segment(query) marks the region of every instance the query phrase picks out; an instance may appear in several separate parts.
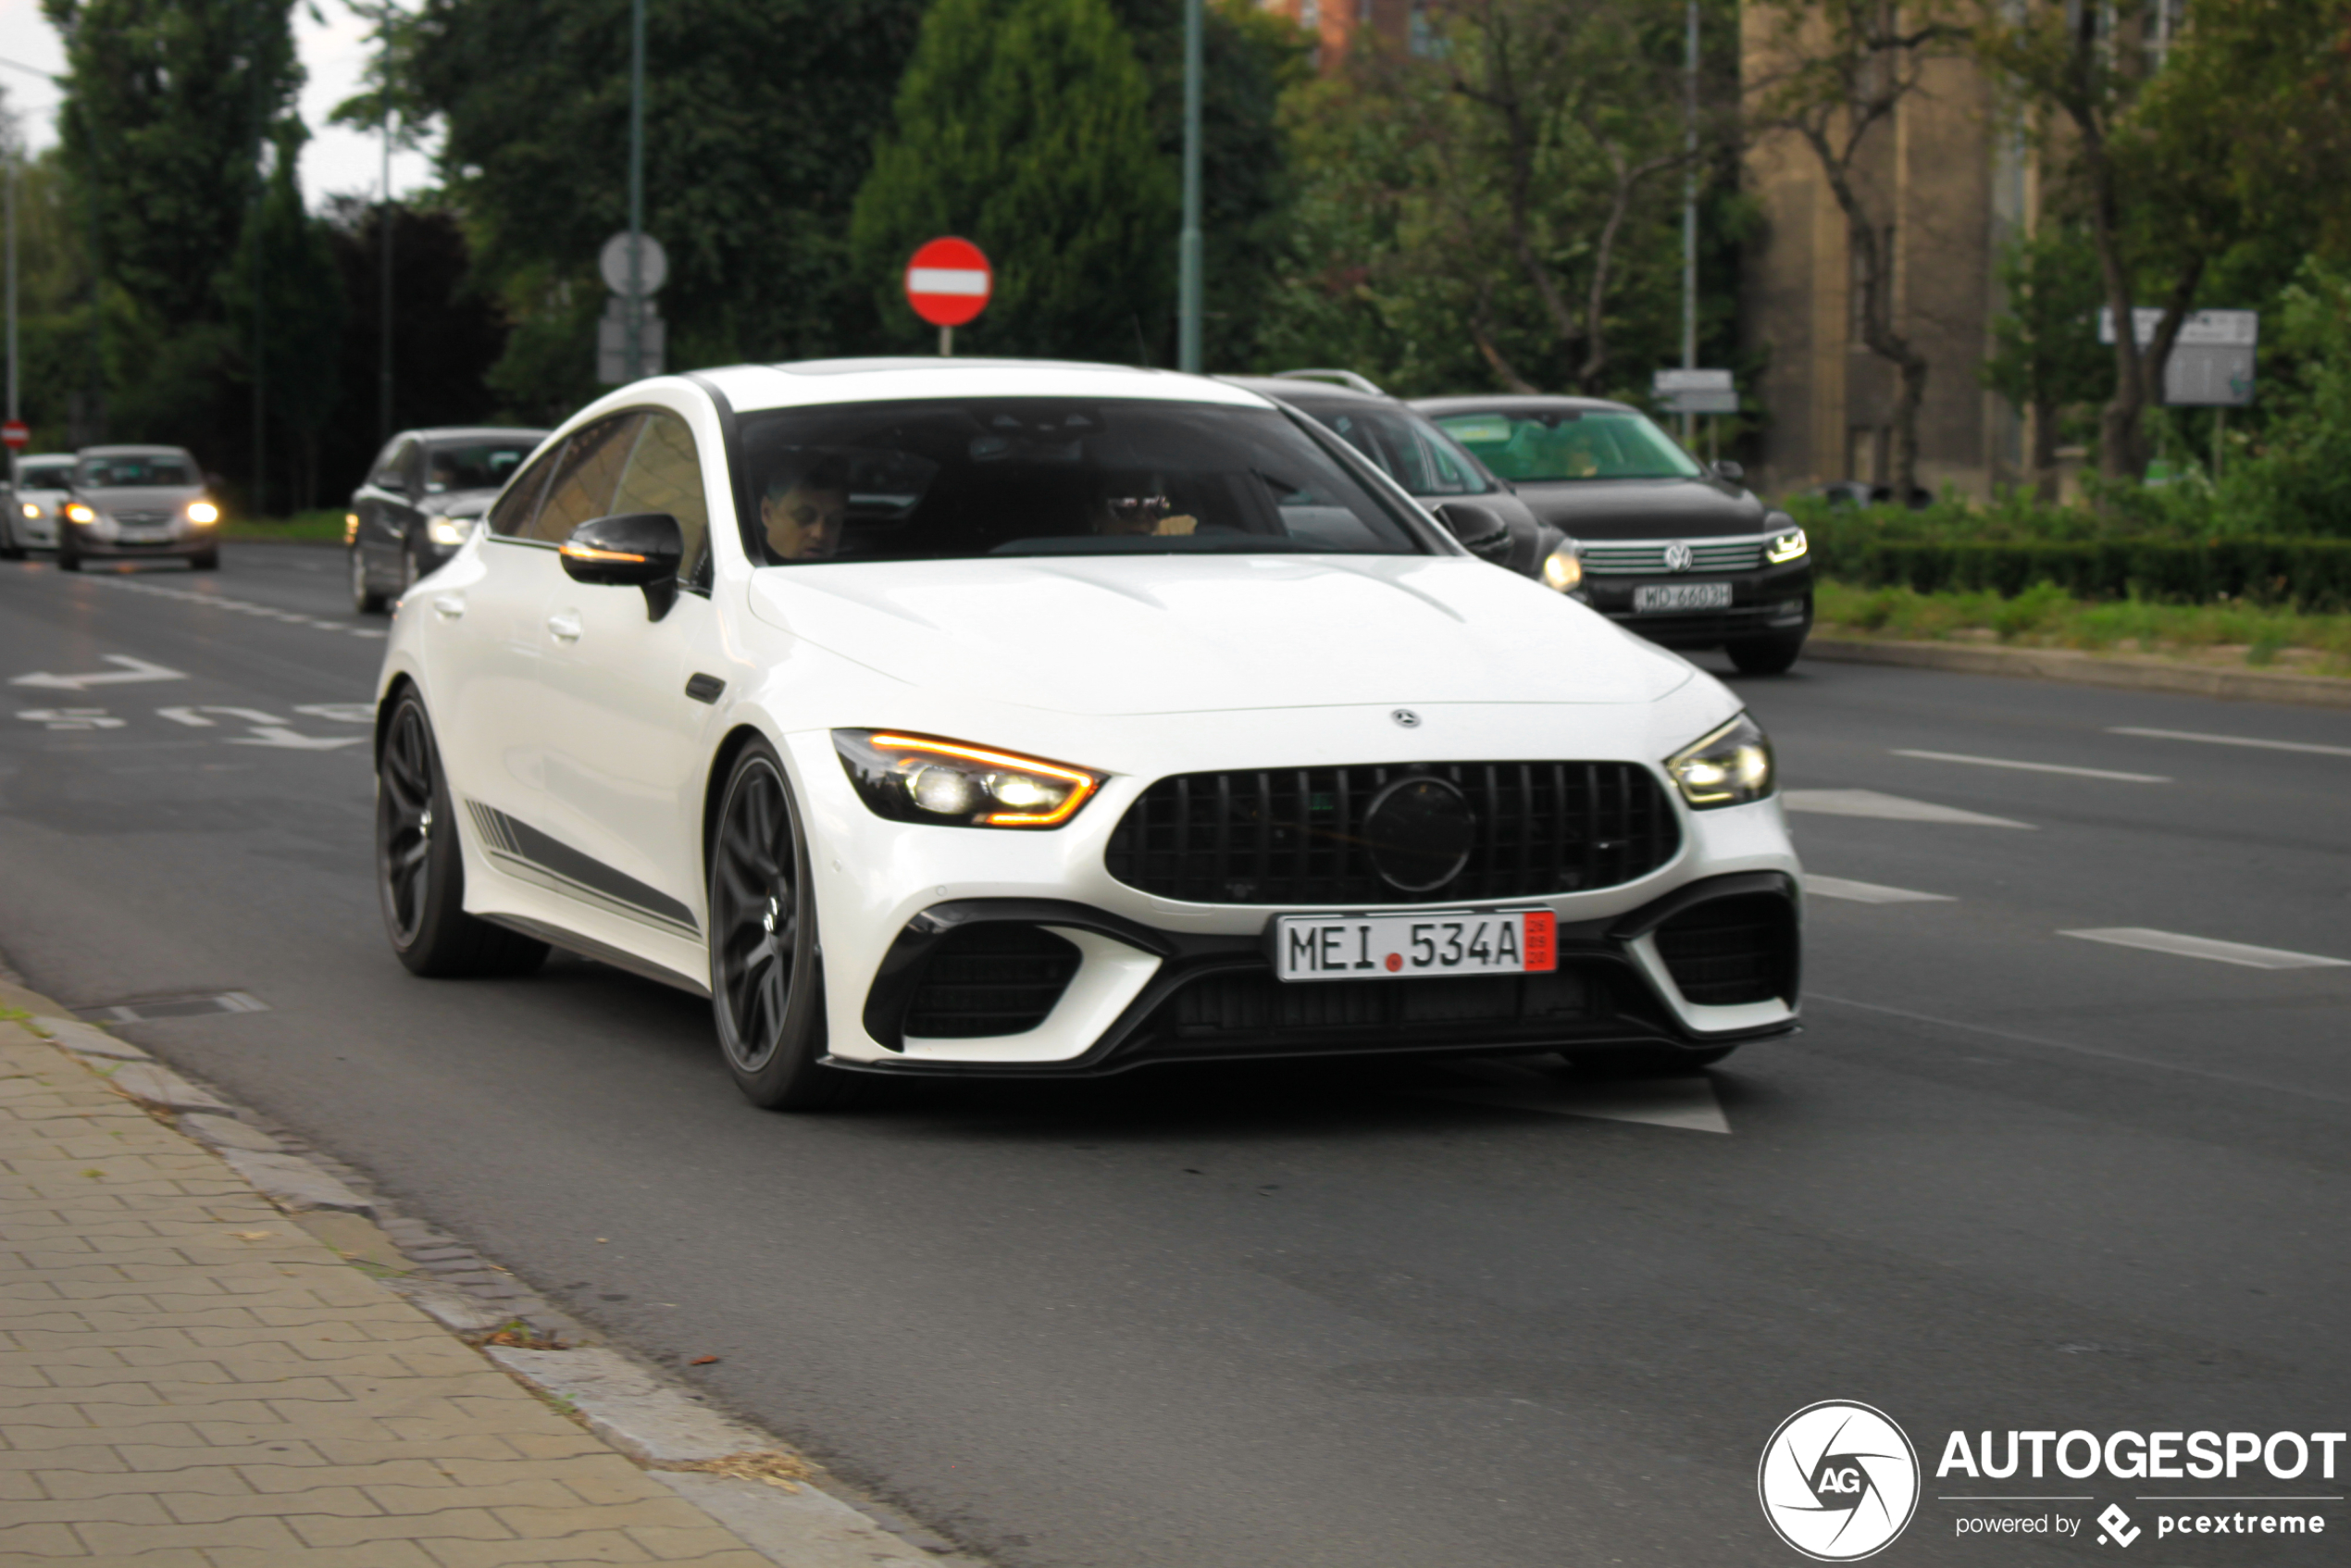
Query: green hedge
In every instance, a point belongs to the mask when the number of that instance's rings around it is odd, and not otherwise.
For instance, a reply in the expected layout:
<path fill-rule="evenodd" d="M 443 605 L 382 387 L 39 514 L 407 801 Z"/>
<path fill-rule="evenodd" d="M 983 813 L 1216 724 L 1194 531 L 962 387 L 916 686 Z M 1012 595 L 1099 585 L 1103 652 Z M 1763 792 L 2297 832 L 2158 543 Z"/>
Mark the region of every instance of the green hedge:
<path fill-rule="evenodd" d="M 2072 542 L 1879 542 L 1842 545 L 1823 541 L 1815 545 L 1816 566 L 1824 576 L 1868 587 L 1906 586 L 1919 592 L 1993 591 L 2011 597 L 2040 582 L 2052 583 L 2082 600 L 2141 599 L 2158 603 L 2206 604 L 2232 598 L 2326 613 L 2351 610 L 2351 540 L 2289 538 L 2183 542 L 2160 540 L 2115 540 Z"/>

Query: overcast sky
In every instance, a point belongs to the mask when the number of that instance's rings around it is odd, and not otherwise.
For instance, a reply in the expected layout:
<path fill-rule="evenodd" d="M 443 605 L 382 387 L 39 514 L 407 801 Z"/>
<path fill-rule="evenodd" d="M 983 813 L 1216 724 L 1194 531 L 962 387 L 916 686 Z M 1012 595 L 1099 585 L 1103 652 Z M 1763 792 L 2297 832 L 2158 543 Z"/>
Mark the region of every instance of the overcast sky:
<path fill-rule="evenodd" d="M 338 0 L 317 0 L 323 20 L 313 20 L 306 6 L 297 6 L 294 21 L 301 60 L 308 75 L 300 100 L 301 113 L 313 136 L 302 154 L 300 175 L 307 201 L 315 207 L 331 194 L 377 195 L 382 180 L 379 139 L 326 123 L 334 106 L 359 90 L 369 50 L 366 25 Z M 63 44 L 42 13 L 39 0 L 0 0 L 0 56 L 12 64 L 0 69 L 8 106 L 18 113 L 28 147 L 36 152 L 56 143 L 55 112 L 59 95 L 56 86 L 15 66 L 28 66 L 53 72 L 64 69 Z M 429 161 L 422 153 L 401 153 L 392 157 L 392 184 L 403 194 L 431 180 Z"/>

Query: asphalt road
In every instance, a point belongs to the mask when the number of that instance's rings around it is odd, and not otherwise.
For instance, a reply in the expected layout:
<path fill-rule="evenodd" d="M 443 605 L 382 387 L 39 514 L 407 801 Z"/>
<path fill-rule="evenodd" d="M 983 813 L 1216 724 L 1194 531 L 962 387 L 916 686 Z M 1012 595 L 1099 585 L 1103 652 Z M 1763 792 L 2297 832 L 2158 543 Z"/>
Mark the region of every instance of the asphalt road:
<path fill-rule="evenodd" d="M 1767 1533 L 1754 1495 L 1758 1453 L 1784 1416 L 1823 1398 L 1865 1400 L 1902 1422 L 1931 1468 L 1917 1522 L 1886 1560 L 2010 1563 L 2114 1554 L 2093 1540 L 1954 1538 L 1968 1487 L 1930 1474 L 1949 1430 L 2342 1430 L 2351 1397 L 2351 966 L 2258 967 L 2181 951 L 2180 937 L 2351 960 L 2351 720 L 2342 714 L 1842 665 L 1742 683 L 1782 755 L 1798 841 L 1822 889 L 1937 898 L 1810 902 L 1807 1030 L 1690 1080 L 1627 1086 L 1517 1069 L 1204 1068 L 1070 1087 L 939 1086 L 830 1120 L 760 1114 L 727 1084 L 698 1002 L 568 959 L 523 982 L 431 983 L 408 977 L 384 946 L 369 878 L 369 762 L 356 742 L 383 627 L 349 613 L 334 551 L 247 547 L 217 576 L 0 570 L 0 947 L 33 984 L 76 1006 L 242 990 L 268 1008 L 129 1025 L 129 1035 L 371 1173 L 386 1190 L 653 1358 L 722 1357 L 684 1374 L 923 1519 L 1018 1568 L 1434 1568 L 1798 1562 Z M 2208 1542 L 2154 1562 L 2332 1562 L 2351 1512 L 2326 1502 L 2335 1540 Z M 2171 1491 L 2340 1495 L 2345 1482 L 2254 1476 Z M 2146 1482 L 2042 1487 L 2140 1509 Z M 2119 728 L 2283 742 L 2300 752 L 2116 732 Z M 42 687 L 22 676 L 141 675 L 147 678 Z"/>

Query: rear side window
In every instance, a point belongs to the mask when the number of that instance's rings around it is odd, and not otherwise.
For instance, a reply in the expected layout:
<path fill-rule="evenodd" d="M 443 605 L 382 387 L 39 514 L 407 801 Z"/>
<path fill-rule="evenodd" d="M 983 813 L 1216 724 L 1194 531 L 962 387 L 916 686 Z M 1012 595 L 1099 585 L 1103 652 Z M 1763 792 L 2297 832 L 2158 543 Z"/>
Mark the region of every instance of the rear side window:
<path fill-rule="evenodd" d="M 611 503 L 643 416 L 632 413 L 610 417 L 576 432 L 567 443 L 538 516 L 524 529 L 521 537 L 560 544 L 581 523 L 612 514 Z"/>
<path fill-rule="evenodd" d="M 703 471 L 690 429 L 683 418 L 671 412 L 656 410 L 644 415 L 609 509 L 613 514 L 665 513 L 678 521 L 685 546 L 679 578 L 691 581 L 699 568 L 707 541 L 708 517 Z"/>

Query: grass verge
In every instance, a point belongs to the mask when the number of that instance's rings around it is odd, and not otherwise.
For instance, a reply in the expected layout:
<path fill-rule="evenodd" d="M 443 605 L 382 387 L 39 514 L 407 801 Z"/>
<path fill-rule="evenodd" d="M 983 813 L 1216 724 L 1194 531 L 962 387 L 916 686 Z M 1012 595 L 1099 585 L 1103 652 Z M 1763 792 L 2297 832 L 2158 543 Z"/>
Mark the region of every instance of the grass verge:
<path fill-rule="evenodd" d="M 341 542 L 344 537 L 345 513 L 341 507 L 303 512 L 290 517 L 234 518 L 221 524 L 220 538 L 227 541 L 287 541 Z"/>
<path fill-rule="evenodd" d="M 2083 602 L 2049 584 L 2040 584 L 2010 598 L 1989 591 L 1918 592 L 1907 588 L 1868 588 L 1825 580 L 1815 590 L 1818 629 L 1829 634 L 1926 641 L 1947 641 L 2170 656 L 2202 665 L 2240 665 L 2351 677 L 2351 615 L 2313 615 L 2248 604 L 2167 605 L 2136 601 Z"/>

